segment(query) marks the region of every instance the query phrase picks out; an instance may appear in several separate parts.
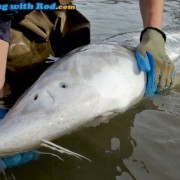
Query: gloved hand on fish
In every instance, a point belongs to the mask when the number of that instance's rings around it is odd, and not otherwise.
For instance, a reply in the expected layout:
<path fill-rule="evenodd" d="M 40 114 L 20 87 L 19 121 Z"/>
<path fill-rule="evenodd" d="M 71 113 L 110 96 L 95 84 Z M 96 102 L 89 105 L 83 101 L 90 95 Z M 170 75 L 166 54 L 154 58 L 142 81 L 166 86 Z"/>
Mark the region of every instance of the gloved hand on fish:
<path fill-rule="evenodd" d="M 139 46 L 137 47 L 136 54 L 137 61 L 139 66 L 142 71 L 147 72 L 147 83 L 146 87 L 145 96 L 150 97 L 151 97 L 155 94 L 156 94 L 160 93 L 169 88 L 170 88 L 175 77 L 174 65 L 165 51 L 165 47 L 166 36 L 164 32 L 159 29 L 152 27 L 148 27 L 142 31 L 140 39 L 141 42 Z"/>
<path fill-rule="evenodd" d="M 68 54 L 51 65 L 30 88 L 22 96 L 9 111 L 0 124 L 0 158 L 33 150 L 43 146 L 61 152 L 84 158 L 84 157 L 78 154 L 65 150 L 61 147 L 50 142 L 62 136 L 78 129 L 98 118 L 103 119 L 114 113 L 122 113 L 142 99 L 145 92 L 147 80 L 147 74 L 139 69 L 134 52 L 128 48 L 123 47 L 127 41 L 133 44 L 138 44 L 133 42 L 132 35 L 138 37 L 139 33 L 129 33 L 126 37 L 130 38 L 130 42 L 123 38 L 123 34 L 115 36 L 106 41 L 100 43 L 87 45 L 77 50 L 73 53 Z M 179 67 L 180 62 L 178 58 L 180 55 L 180 47 L 178 42 L 180 42 L 180 31 L 170 31 L 167 46 L 167 52 L 171 60 L 175 63 L 176 67 Z M 180 69 L 176 68 L 176 72 L 180 72 Z"/>

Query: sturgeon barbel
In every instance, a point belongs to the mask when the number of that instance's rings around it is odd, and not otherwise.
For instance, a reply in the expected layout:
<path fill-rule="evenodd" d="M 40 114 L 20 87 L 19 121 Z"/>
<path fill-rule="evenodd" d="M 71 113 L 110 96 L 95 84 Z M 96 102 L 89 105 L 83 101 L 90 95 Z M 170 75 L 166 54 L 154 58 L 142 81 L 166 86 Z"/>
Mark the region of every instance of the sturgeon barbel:
<path fill-rule="evenodd" d="M 50 66 L 21 98 L 17 102 L 10 110 L 0 124 L 0 157 L 11 155 L 21 152 L 28 151 L 37 148 L 43 144 L 46 140 L 50 141 L 73 131 L 98 117 L 102 116 L 106 117 L 114 113 L 121 113 L 125 111 L 130 107 L 142 99 L 145 91 L 146 83 L 146 74 L 140 71 L 137 64 L 134 52 L 129 49 L 136 47 L 139 42 L 139 33 L 125 33 L 108 39 L 100 43 L 88 45 L 77 50 L 76 52 L 70 53 Z M 166 47 L 169 56 L 176 63 L 176 71 L 180 72 L 180 29 L 168 32 Z"/>

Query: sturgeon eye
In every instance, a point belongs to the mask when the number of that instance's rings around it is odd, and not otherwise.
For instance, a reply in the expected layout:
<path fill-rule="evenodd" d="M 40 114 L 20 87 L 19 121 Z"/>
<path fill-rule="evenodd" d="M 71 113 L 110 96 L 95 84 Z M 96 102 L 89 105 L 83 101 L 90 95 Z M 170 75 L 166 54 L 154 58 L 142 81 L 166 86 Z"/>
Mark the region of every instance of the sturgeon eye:
<path fill-rule="evenodd" d="M 38 95 L 37 93 L 34 97 L 34 100 L 37 100 L 38 99 Z"/>
<path fill-rule="evenodd" d="M 67 84 L 63 82 L 62 82 L 58 84 L 60 85 L 59 86 L 62 88 L 67 88 Z"/>

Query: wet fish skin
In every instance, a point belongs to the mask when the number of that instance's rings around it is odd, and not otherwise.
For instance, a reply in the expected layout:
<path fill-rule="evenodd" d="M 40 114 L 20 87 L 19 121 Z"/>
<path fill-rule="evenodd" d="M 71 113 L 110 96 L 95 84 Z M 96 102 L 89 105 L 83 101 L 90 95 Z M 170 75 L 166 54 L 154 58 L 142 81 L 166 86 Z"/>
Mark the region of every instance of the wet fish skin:
<path fill-rule="evenodd" d="M 146 82 L 146 74 L 139 71 L 133 51 L 121 46 L 122 42 L 111 39 L 104 42 L 86 46 L 74 53 L 71 53 L 59 60 L 46 70 L 30 89 L 26 92 L 22 96 L 0 123 L 0 157 L 2 157 L 37 148 L 41 145 L 42 139 L 49 140 L 53 140 L 63 135 L 71 132 L 91 121 L 98 116 L 105 116 L 116 112 L 120 113 L 123 112 L 142 99 L 145 90 Z M 179 64 L 178 58 L 179 54 L 176 54 L 174 60 Z M 114 37 L 114 39 L 118 39 L 118 37 Z"/>

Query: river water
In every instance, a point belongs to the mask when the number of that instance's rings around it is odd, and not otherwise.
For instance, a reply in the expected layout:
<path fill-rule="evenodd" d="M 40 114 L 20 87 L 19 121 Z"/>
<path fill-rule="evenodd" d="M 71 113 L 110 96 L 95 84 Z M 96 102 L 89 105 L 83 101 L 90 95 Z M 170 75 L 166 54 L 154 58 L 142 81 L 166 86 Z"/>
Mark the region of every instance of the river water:
<path fill-rule="evenodd" d="M 77 159 L 73 157 L 62 155 L 64 161 L 60 161 L 58 158 L 47 155 L 41 155 L 39 159 L 21 167 L 11 169 L 6 171 L 6 178 L 20 180 L 110 180 L 129 180 L 133 179 L 144 180 L 179 180 L 180 178 L 180 98 L 180 84 L 164 94 L 156 96 L 150 99 L 145 98 L 140 102 L 124 113 L 119 115 L 112 119 L 108 123 L 104 123 L 96 127 L 87 127 L 65 136 L 57 140 L 56 143 L 88 157 L 92 162 Z M 75 0 L 76 7 L 91 21 L 92 42 L 97 42 L 118 33 L 142 30 L 142 23 L 138 5 L 138 1 L 122 0 Z M 165 2 L 164 26 L 174 26 L 180 24 L 180 0 L 173 1 L 169 0 Z"/>

